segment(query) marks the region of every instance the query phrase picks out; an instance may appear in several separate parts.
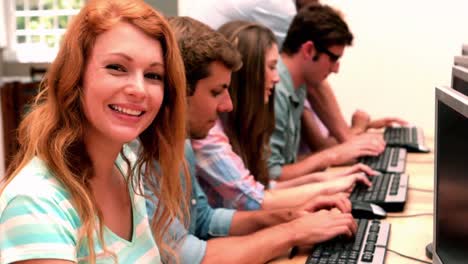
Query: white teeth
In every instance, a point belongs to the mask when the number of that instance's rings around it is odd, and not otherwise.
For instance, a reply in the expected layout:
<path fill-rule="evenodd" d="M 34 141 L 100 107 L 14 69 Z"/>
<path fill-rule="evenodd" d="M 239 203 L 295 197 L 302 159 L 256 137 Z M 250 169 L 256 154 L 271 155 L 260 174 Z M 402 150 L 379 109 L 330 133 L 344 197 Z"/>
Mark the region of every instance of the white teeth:
<path fill-rule="evenodd" d="M 135 110 L 119 107 L 121 106 L 111 105 L 111 107 L 112 109 L 125 114 L 133 116 L 137 116 L 141 115 L 142 111 Z"/>

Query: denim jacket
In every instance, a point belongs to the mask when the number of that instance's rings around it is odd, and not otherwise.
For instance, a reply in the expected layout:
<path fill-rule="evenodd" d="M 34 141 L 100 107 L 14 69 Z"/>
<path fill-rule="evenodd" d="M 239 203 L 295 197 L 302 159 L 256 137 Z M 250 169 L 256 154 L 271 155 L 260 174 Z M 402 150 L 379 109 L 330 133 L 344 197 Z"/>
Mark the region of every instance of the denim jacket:
<path fill-rule="evenodd" d="M 275 88 L 275 128 L 270 140 L 270 146 L 271 154 L 268 160 L 269 175 L 271 180 L 275 180 L 282 174 L 282 166 L 296 162 L 297 154 L 299 146 L 301 130 L 301 118 L 304 107 L 304 102 L 306 95 L 306 91 L 305 84 L 295 90 L 291 76 L 288 69 L 280 59 L 278 62 L 278 72 L 280 77 L 280 81 Z"/>
<path fill-rule="evenodd" d="M 221 208 L 215 209 L 209 206 L 206 195 L 200 187 L 197 179 L 195 176 L 195 168 L 196 162 L 194 153 L 189 140 L 185 141 L 185 156 L 191 177 L 192 186 L 190 204 L 190 225 L 188 231 L 180 221 L 174 221 L 169 228 L 169 234 L 174 241 L 174 248 L 179 256 L 180 263 L 201 263 L 206 251 L 206 240 L 213 237 L 219 237 L 228 235 L 232 220 L 235 210 L 225 209 Z M 156 207 L 149 199 L 146 203 L 148 214 L 150 221 L 152 220 Z"/>

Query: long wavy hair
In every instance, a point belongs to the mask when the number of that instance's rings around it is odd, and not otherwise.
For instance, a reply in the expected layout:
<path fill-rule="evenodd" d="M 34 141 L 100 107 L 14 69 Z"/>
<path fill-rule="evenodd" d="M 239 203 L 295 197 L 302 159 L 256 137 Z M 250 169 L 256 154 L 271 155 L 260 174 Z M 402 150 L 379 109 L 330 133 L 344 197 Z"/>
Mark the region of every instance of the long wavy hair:
<path fill-rule="evenodd" d="M 239 155 L 256 180 L 268 187 L 269 176 L 266 162 L 269 154 L 269 140 L 274 130 L 275 123 L 274 110 L 274 92 L 271 96 L 268 104 L 264 104 L 265 82 L 265 59 L 268 49 L 272 47 L 276 42 L 274 35 L 271 30 L 261 25 L 245 21 L 233 21 L 225 24 L 217 30 L 236 46 L 238 50 L 241 54 L 243 67 L 238 71 L 233 73 L 229 90 L 233 105 L 233 111 L 221 114 L 221 118 L 224 129 L 229 139 L 235 153 Z"/>
<path fill-rule="evenodd" d="M 164 254 L 175 255 L 173 251 L 163 238 L 171 222 L 176 218 L 184 220 L 184 215 L 188 215 L 187 199 L 190 193 L 183 189 L 180 173 L 186 167 L 184 161 L 184 140 L 186 136 L 186 103 L 185 99 L 186 87 L 183 62 L 174 36 L 165 18 L 151 7 L 140 0 L 90 0 L 72 21 L 65 35 L 58 54 L 41 85 L 41 90 L 32 106 L 32 110 L 20 124 L 18 135 L 21 146 L 7 172 L 6 178 L 1 190 L 36 156 L 43 160 L 54 175 L 68 190 L 82 223 L 79 241 L 86 241 L 90 253 L 89 256 L 92 263 L 96 262 L 95 242 L 92 238 L 95 231 L 97 214 L 99 220 L 98 239 L 105 251 L 115 256 L 112 252 L 108 252 L 104 244 L 102 215 L 92 194 L 90 185 L 93 169 L 91 160 L 84 143 L 84 134 L 86 120 L 83 109 L 83 96 L 82 81 L 84 70 L 97 36 L 123 21 L 132 24 L 161 43 L 165 65 L 164 98 L 160 109 L 155 119 L 139 137 L 143 147 L 133 170 L 129 170 L 128 181 L 138 183 L 133 187 L 136 192 L 143 195 L 141 187 L 142 183 L 159 199 L 159 205 L 156 210 L 154 220 L 151 225 L 156 242 Z M 185 173 L 185 186 L 190 186 L 189 174 Z"/>

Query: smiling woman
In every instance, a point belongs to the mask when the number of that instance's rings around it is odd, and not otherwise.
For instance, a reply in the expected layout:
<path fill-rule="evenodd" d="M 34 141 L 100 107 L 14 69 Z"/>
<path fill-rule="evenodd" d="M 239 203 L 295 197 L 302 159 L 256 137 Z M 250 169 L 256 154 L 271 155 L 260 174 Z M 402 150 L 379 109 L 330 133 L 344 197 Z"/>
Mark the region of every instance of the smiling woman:
<path fill-rule="evenodd" d="M 43 83 L 41 91 L 19 129 L 20 150 L 14 159 L 0 188 L 0 263 L 22 262 L 37 263 L 101 262 L 110 260 L 116 263 L 160 263 L 160 248 L 163 255 L 173 254 L 162 237 L 173 218 L 185 219 L 180 208 L 188 208 L 179 176 L 183 158 L 183 146 L 185 135 L 185 80 L 182 61 L 173 34 L 163 16 L 140 0 L 96 0 L 88 2 L 69 26 L 60 50 Z M 141 187 L 144 182 L 165 208 L 157 207 L 155 221 L 150 226 Z M 143 149 L 138 157 L 129 150 L 126 143 L 139 138 Z"/>

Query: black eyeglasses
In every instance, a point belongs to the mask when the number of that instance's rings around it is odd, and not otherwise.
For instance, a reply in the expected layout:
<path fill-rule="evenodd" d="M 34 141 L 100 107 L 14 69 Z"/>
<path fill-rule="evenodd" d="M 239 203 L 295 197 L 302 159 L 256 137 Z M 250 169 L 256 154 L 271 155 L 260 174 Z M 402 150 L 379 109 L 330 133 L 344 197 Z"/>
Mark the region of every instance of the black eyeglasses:
<path fill-rule="evenodd" d="M 341 55 L 337 55 L 332 52 L 326 48 L 324 48 L 316 46 L 317 51 L 323 53 L 324 53 L 329 57 L 331 62 L 336 63 L 341 57 Z"/>

